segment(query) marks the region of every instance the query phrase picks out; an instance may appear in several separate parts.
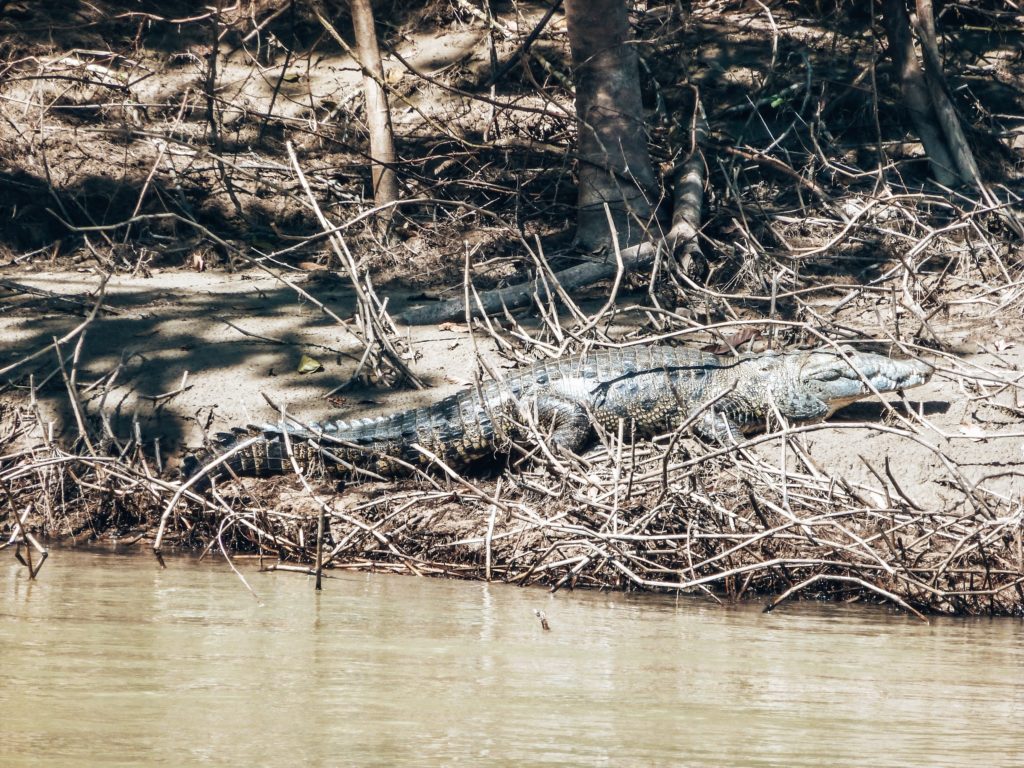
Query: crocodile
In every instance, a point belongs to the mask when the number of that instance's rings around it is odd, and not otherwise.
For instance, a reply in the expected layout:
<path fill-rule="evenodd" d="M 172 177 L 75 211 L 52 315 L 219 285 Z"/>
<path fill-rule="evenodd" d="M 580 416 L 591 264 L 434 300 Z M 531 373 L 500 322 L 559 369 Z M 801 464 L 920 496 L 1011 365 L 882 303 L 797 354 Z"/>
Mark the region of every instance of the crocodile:
<path fill-rule="evenodd" d="M 454 469 L 508 450 L 514 439 L 543 437 L 544 444 L 555 451 L 581 452 L 597 426 L 616 433 L 623 422 L 627 435 L 651 436 L 690 425 L 701 439 L 730 443 L 763 428 L 774 415 L 795 422 L 818 421 L 855 401 L 875 394 L 899 391 L 928 382 L 934 369 L 925 362 L 858 351 L 846 345 L 802 351 L 768 352 L 726 356 L 671 346 L 644 346 L 601 349 L 584 354 L 543 361 L 511 372 L 500 380 L 489 379 L 429 405 L 376 418 L 270 424 L 218 434 L 213 446 L 185 459 L 184 477 L 223 472 L 225 466 L 235 473 L 258 476 L 291 471 L 293 460 L 303 469 L 318 461 L 348 469 L 363 468 L 386 476 L 441 460 Z"/>

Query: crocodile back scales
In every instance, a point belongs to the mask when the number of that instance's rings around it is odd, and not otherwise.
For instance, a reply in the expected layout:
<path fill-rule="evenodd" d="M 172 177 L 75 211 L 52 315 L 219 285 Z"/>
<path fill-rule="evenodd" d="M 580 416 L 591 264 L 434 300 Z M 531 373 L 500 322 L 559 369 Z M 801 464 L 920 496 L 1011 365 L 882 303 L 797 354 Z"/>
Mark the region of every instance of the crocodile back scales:
<path fill-rule="evenodd" d="M 334 464 L 366 467 L 382 474 L 393 474 L 404 463 L 428 465 L 431 453 L 455 468 L 508 449 L 510 439 L 534 432 L 543 433 L 554 447 L 579 450 L 596 425 L 613 432 L 626 423 L 631 433 L 646 435 L 668 431 L 692 416 L 695 429 L 705 437 L 729 439 L 779 413 L 795 420 L 819 418 L 844 404 L 878 391 L 890 391 L 928 381 L 932 368 L 916 360 L 900 361 L 843 347 L 842 353 L 829 349 L 807 352 L 771 352 L 730 357 L 669 346 L 637 346 L 593 351 L 586 354 L 542 361 L 508 373 L 500 380 L 487 380 L 431 404 L 371 419 L 329 420 L 298 426 L 264 425 L 243 449 L 237 448 L 248 433 L 241 429 L 218 436 L 218 446 L 189 459 L 184 472 L 189 476 L 213 458 L 235 451 L 225 462 L 235 472 L 258 475 L 286 471 L 295 463 L 304 468 L 322 459 Z"/>

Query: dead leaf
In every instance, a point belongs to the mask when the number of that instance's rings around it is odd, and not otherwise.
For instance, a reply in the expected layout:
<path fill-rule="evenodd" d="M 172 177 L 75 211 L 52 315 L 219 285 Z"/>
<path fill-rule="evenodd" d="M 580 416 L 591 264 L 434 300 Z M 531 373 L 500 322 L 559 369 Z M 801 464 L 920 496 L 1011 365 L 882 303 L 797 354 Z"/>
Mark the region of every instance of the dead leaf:
<path fill-rule="evenodd" d="M 323 366 L 321 362 L 310 356 L 303 354 L 300 359 L 299 364 L 296 371 L 301 374 L 308 374 L 323 370 Z"/>
<path fill-rule="evenodd" d="M 725 355 L 730 353 L 734 348 L 738 348 L 750 340 L 760 338 L 761 334 L 759 330 L 751 326 L 746 326 L 735 334 L 725 339 L 724 343 L 710 344 L 702 347 L 702 351 L 704 351 L 719 355 Z"/>

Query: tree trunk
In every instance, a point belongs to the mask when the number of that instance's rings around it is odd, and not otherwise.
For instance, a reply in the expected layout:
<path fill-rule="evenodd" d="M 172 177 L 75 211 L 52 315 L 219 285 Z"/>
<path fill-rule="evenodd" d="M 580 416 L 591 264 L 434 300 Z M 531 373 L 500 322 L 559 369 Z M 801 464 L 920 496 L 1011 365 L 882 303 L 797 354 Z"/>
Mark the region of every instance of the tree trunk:
<path fill-rule="evenodd" d="M 622 249 L 619 253 L 624 271 L 630 274 L 649 267 L 668 249 L 681 263 L 684 273 L 688 271 L 689 262 L 702 255 L 698 240 L 703 203 L 706 163 L 700 148 L 707 138 L 708 128 L 701 102 L 696 98 L 693 125 L 693 141 L 691 153 L 672 174 L 674 207 L 671 228 L 663 240 L 654 236 L 636 245 Z M 481 307 L 486 315 L 528 305 L 541 290 L 535 280 L 479 293 L 480 307 L 470 306 L 470 312 L 477 316 Z M 551 275 L 565 292 L 571 294 L 617 274 L 619 259 L 599 261 L 587 261 Z M 406 310 L 397 319 L 410 325 L 435 323 L 465 317 L 466 308 L 461 298 Z"/>
<path fill-rule="evenodd" d="M 993 209 L 1013 230 L 1020 238 L 1024 238 L 1024 224 L 1011 207 L 1004 206 L 986 185 L 965 134 L 947 86 L 939 53 L 932 0 L 915 0 L 916 14 L 914 26 L 922 51 L 923 69 L 918 61 L 913 42 L 911 20 L 903 0 L 883 0 L 883 21 L 889 41 L 891 55 L 900 78 L 901 89 L 914 126 L 927 154 L 935 180 L 944 186 L 971 185 L 978 189 L 983 203 Z"/>
<path fill-rule="evenodd" d="M 921 141 L 930 164 L 933 178 L 945 186 L 955 186 L 961 180 L 957 171 L 955 162 L 945 141 L 913 43 L 909 16 L 903 0 L 883 0 L 883 23 L 888 39 L 890 53 L 899 79 L 902 96 L 915 132 Z"/>
<path fill-rule="evenodd" d="M 916 0 L 917 14 L 917 30 L 922 50 L 926 84 L 942 131 L 960 179 L 966 184 L 974 184 L 982 188 L 983 183 L 978 166 L 968 143 L 954 105 L 949 95 L 938 48 L 934 17 L 931 0 Z"/>
<path fill-rule="evenodd" d="M 390 112 L 386 93 L 383 87 L 384 75 L 374 24 L 373 14 L 370 0 L 351 0 L 351 12 L 356 41 L 356 50 L 363 70 L 366 108 L 372 166 L 371 175 L 375 202 L 378 206 L 398 200 L 399 195 L 397 177 L 394 170 L 396 160 Z"/>
<path fill-rule="evenodd" d="M 594 251 L 608 248 L 612 241 L 605 205 L 609 208 L 620 246 L 630 246 L 647 239 L 658 188 L 648 152 L 636 53 L 631 44 L 625 0 L 566 0 L 565 6 L 576 88 L 579 164 L 577 242 L 584 249 Z"/>

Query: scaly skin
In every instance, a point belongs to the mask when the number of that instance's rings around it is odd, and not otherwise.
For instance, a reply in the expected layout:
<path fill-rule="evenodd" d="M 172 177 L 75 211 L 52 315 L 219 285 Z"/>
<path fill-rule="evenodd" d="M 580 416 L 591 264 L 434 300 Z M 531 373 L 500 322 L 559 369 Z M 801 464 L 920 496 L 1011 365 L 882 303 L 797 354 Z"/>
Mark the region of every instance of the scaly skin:
<path fill-rule="evenodd" d="M 849 348 L 754 354 L 731 358 L 676 347 L 652 346 L 601 350 L 585 355 L 545 361 L 513 372 L 501 382 L 490 380 L 424 407 L 349 423 L 338 420 L 315 423 L 302 428 L 263 425 L 263 437 L 225 462 L 238 474 L 261 475 L 289 471 L 292 466 L 280 434 L 287 428 L 295 459 L 303 468 L 318 460 L 343 465 L 348 463 L 388 475 L 400 470 L 401 461 L 427 466 L 430 460 L 417 444 L 456 468 L 502 451 L 509 440 L 530 435 L 529 423 L 543 434 L 554 449 L 581 450 L 592 435 L 594 423 L 614 433 L 623 419 L 627 433 L 645 436 L 668 432 L 690 418 L 696 432 L 706 439 L 728 442 L 761 428 L 776 411 L 788 420 L 799 422 L 819 420 L 854 401 L 879 393 L 893 392 L 926 383 L 933 368 L 918 360 L 898 360 Z M 219 447 L 186 461 L 185 476 L 196 474 L 204 463 L 231 450 L 245 430 L 219 436 Z"/>

